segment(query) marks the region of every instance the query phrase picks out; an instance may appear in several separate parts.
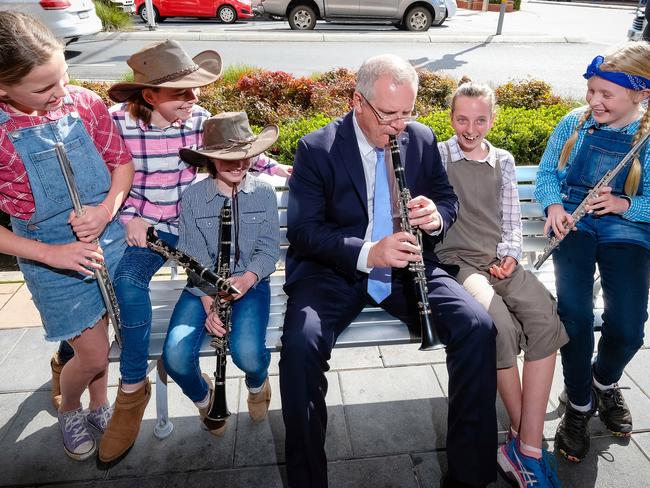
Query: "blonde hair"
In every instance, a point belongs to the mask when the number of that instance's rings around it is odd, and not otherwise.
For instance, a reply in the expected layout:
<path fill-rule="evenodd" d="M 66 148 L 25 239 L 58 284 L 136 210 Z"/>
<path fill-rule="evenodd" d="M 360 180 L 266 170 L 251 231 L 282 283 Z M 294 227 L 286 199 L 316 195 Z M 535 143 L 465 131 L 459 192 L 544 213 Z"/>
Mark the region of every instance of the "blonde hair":
<path fill-rule="evenodd" d="M 650 64 L 648 60 L 650 56 L 650 43 L 643 41 L 629 43 L 612 53 L 605 56 L 600 69 L 604 71 L 621 72 L 646 78 L 650 78 Z M 581 117 L 575 131 L 565 143 L 561 153 L 557 169 L 563 169 L 566 165 L 577 140 L 579 131 L 592 114 L 592 110 L 588 108 Z M 626 195 L 632 196 L 637 193 L 641 181 L 642 167 L 638 155 L 636 155 L 625 182 L 624 190 Z M 632 145 L 636 144 L 650 129 L 650 110 L 646 110 L 640 121 L 639 128 L 632 141 Z"/>
<path fill-rule="evenodd" d="M 451 98 L 450 103 L 451 113 L 453 114 L 455 107 L 456 100 L 460 97 L 481 98 L 485 99 L 489 104 L 491 113 L 495 113 L 496 103 L 496 98 L 493 90 L 488 85 L 480 83 L 474 82 L 466 75 L 460 79 L 458 88 L 456 89 Z"/>
<path fill-rule="evenodd" d="M 63 52 L 64 46 L 46 26 L 32 16 L 20 12 L 6 11 L 0 11 L 0 83 L 10 86 L 16 85 L 36 67 L 48 62 L 56 51 Z"/>

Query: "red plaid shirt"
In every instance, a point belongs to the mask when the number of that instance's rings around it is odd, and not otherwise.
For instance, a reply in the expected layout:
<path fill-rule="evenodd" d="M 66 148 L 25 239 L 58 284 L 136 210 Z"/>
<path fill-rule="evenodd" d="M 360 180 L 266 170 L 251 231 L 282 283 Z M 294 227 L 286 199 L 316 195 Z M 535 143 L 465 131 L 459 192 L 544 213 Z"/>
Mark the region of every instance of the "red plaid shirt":
<path fill-rule="evenodd" d="M 22 219 L 29 219 L 35 211 L 35 202 L 27 173 L 23 162 L 17 153 L 8 135 L 8 131 L 16 130 L 57 120 L 72 112 L 77 111 L 98 151 L 110 171 L 123 164 L 129 163 L 132 158 L 113 122 L 103 101 L 93 92 L 71 84 L 68 88 L 73 104 L 64 104 L 58 109 L 43 116 L 32 116 L 14 112 L 7 103 L 0 102 L 0 109 L 9 114 L 11 120 L 0 125 L 0 210 Z"/>

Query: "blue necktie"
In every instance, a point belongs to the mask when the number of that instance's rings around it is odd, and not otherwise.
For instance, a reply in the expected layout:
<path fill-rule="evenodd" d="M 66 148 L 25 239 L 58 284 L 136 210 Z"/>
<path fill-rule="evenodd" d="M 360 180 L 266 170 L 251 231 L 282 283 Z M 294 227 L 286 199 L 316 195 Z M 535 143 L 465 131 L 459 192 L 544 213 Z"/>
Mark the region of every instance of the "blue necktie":
<path fill-rule="evenodd" d="M 384 150 L 376 148 L 377 158 L 375 172 L 375 183 L 373 213 L 373 225 L 371 239 L 374 243 L 393 233 L 393 227 L 389 187 L 384 156 Z M 369 274 L 368 285 L 368 293 L 378 304 L 390 295 L 391 289 L 391 268 L 373 268 Z"/>

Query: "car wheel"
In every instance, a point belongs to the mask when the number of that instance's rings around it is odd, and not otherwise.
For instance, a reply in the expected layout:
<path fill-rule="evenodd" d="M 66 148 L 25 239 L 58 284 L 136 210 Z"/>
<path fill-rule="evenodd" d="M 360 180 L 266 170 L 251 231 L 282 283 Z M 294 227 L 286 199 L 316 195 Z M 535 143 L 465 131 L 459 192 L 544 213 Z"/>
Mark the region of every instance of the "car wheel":
<path fill-rule="evenodd" d="M 234 23 L 237 19 L 237 14 L 235 9 L 232 6 L 226 5 L 219 8 L 217 15 L 221 22 L 226 24 L 230 24 Z"/>
<path fill-rule="evenodd" d="M 291 29 L 296 30 L 310 30 L 314 29 L 316 22 L 316 15 L 313 9 L 308 6 L 300 5 L 293 8 L 290 13 L 288 19 Z"/>
<path fill-rule="evenodd" d="M 432 19 L 431 13 L 425 7 L 415 7 L 408 11 L 404 18 L 404 25 L 407 30 L 418 32 L 427 31 L 431 25 Z"/>
<path fill-rule="evenodd" d="M 143 22 L 148 23 L 148 16 L 146 6 L 144 3 L 139 10 L 139 15 L 143 21 Z M 165 17 L 161 17 L 159 13 L 159 12 L 155 6 L 152 6 L 154 15 L 154 21 L 155 23 L 159 23 L 165 20 Z"/>

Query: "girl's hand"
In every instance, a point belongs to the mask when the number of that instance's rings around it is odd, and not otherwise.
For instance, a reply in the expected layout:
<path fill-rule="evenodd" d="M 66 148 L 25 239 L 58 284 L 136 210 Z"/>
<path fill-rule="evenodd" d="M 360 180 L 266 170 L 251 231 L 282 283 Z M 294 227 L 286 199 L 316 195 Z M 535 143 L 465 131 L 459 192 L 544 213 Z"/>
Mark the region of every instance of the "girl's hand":
<path fill-rule="evenodd" d="M 147 247 L 146 235 L 148 229 L 151 225 L 143 219 L 139 217 L 135 217 L 127 222 L 125 226 L 126 242 L 129 246 Z"/>
<path fill-rule="evenodd" d="M 231 276 L 228 281 L 239 290 L 242 292 L 238 294 L 232 296 L 236 301 L 246 294 L 246 292 L 256 284 L 258 279 L 256 274 L 247 270 L 243 275 L 235 276 Z"/>
<path fill-rule="evenodd" d="M 287 178 L 291 176 L 293 169 L 291 165 L 277 164 L 277 166 L 275 172 L 276 175 Z"/>
<path fill-rule="evenodd" d="M 612 187 L 603 187 L 599 195 L 596 197 L 589 200 L 586 210 L 600 216 L 610 213 L 617 214 L 622 214 L 629 209 L 630 202 L 624 198 L 619 197 L 612 194 Z"/>
<path fill-rule="evenodd" d="M 573 218 L 564 209 L 563 205 L 559 204 L 553 204 L 548 207 L 547 218 L 544 228 L 545 235 L 549 235 L 549 230 L 552 230 L 556 238 L 561 240 L 567 235 L 569 231 L 573 229 L 574 223 Z"/>
<path fill-rule="evenodd" d="M 517 266 L 517 262 L 514 258 L 510 256 L 505 256 L 501 261 L 499 265 L 492 265 L 488 270 L 491 275 L 499 279 L 504 279 L 508 277 L 513 273 Z"/>
<path fill-rule="evenodd" d="M 222 337 L 227 333 L 217 313 L 209 310 L 205 323 L 205 327 L 209 333 L 218 337 Z"/>
<path fill-rule="evenodd" d="M 48 265 L 54 268 L 76 271 L 84 275 L 90 276 L 94 275 L 93 270 L 101 268 L 104 259 L 102 249 L 97 245 L 92 243 L 78 242 L 73 242 L 68 244 L 56 245 L 49 245 L 43 262 Z"/>
<path fill-rule="evenodd" d="M 83 206 L 83 215 L 77 217 L 74 211 L 71 211 L 68 221 L 77 237 L 82 242 L 89 243 L 98 238 L 102 233 L 107 225 L 112 219 L 107 210 L 102 206 Z"/>

